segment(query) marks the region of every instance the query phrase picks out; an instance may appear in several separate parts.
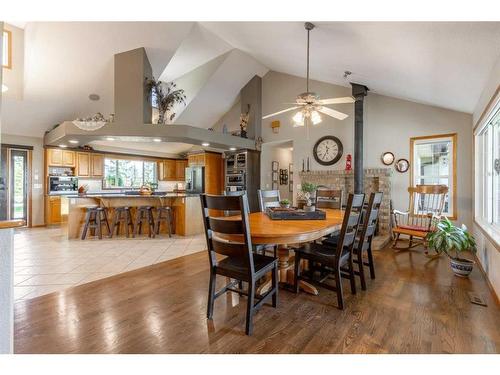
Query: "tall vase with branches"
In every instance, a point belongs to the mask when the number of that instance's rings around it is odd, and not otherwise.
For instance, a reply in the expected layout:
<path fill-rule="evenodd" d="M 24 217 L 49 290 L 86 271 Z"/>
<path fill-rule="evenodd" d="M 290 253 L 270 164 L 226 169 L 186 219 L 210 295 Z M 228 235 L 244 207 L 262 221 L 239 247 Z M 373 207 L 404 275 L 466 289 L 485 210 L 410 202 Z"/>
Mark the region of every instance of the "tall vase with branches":
<path fill-rule="evenodd" d="M 145 85 L 148 93 L 148 98 L 151 104 L 157 106 L 159 115 L 158 117 L 157 124 L 165 124 L 165 116 L 167 112 L 171 111 L 175 104 L 182 104 L 186 105 L 186 96 L 183 89 L 177 89 L 176 84 L 172 82 L 166 83 L 152 79 L 146 79 Z M 175 117 L 175 113 L 171 113 L 168 119 L 171 120 Z"/>

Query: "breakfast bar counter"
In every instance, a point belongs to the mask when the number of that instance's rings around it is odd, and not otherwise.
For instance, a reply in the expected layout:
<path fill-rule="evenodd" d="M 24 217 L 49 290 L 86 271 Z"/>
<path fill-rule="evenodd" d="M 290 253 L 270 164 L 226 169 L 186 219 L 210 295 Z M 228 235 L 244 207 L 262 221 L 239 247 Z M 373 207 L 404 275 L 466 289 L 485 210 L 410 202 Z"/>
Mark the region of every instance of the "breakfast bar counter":
<path fill-rule="evenodd" d="M 145 195 L 125 193 L 92 193 L 90 194 L 79 194 L 62 196 L 61 201 L 61 206 L 62 228 L 68 239 L 75 239 L 80 238 L 83 228 L 86 210 L 88 207 L 97 206 L 104 207 L 107 211 L 108 220 L 111 226 L 112 219 L 114 214 L 114 208 L 122 206 L 127 206 L 131 208 L 133 217 L 135 214 L 136 208 L 142 206 L 151 206 L 155 207 L 166 206 L 171 207 L 173 215 L 173 232 L 178 235 L 183 236 L 193 235 L 203 233 L 203 225 L 200 202 L 198 194 L 174 193 L 156 193 L 152 195 Z M 162 224 L 161 233 L 167 233 L 167 229 Z"/>

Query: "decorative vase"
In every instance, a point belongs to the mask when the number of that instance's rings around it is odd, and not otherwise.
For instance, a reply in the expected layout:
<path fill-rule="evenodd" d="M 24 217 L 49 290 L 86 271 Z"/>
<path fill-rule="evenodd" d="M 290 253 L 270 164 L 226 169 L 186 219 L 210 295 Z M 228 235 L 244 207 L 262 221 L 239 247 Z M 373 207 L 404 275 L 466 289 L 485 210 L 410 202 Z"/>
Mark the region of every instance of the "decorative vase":
<path fill-rule="evenodd" d="M 450 261 L 451 267 L 455 275 L 461 277 L 468 277 L 468 275 L 472 272 L 473 268 L 473 266 L 475 262 L 471 260 L 460 258 L 453 259 L 453 257 Z"/>
<path fill-rule="evenodd" d="M 165 122 L 165 115 L 166 111 L 164 111 L 158 110 L 158 115 L 157 124 L 163 125 Z"/>
<path fill-rule="evenodd" d="M 290 204 L 289 203 L 287 204 L 281 204 L 280 202 L 280 207 L 283 208 L 290 208 Z"/>

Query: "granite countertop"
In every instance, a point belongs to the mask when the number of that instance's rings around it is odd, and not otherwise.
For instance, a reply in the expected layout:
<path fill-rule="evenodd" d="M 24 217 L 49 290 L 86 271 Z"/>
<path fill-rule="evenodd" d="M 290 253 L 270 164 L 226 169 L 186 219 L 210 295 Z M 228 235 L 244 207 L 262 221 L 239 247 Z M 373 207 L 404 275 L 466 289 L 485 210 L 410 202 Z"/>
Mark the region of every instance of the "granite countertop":
<path fill-rule="evenodd" d="M 156 192 L 151 195 L 141 195 L 137 193 L 134 194 L 118 192 L 114 193 L 101 192 L 97 193 L 75 194 L 62 195 L 65 197 L 68 198 L 131 198 L 175 198 L 198 197 L 200 194 L 188 193 L 162 192 Z"/>

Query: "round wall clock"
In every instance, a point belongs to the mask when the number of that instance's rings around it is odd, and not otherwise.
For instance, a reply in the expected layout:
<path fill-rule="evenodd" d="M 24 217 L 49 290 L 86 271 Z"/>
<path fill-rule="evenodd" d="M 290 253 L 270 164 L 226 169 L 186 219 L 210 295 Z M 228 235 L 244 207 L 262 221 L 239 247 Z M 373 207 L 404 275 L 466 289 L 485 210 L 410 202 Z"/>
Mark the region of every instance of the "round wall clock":
<path fill-rule="evenodd" d="M 325 166 L 329 166 L 334 164 L 338 162 L 342 156 L 343 150 L 343 146 L 341 142 L 337 137 L 333 136 L 324 136 L 318 140 L 314 146 L 313 151 L 313 155 L 316 161 L 320 164 Z"/>

